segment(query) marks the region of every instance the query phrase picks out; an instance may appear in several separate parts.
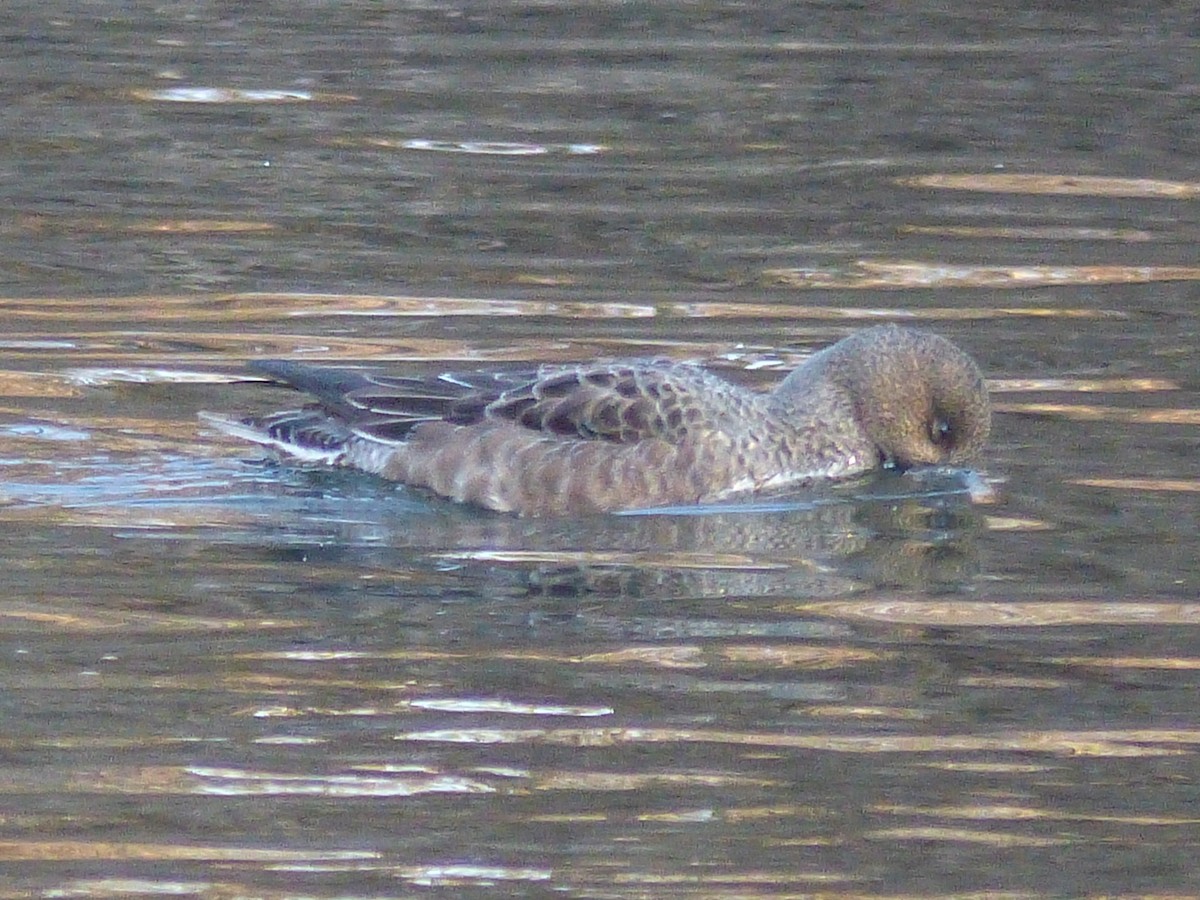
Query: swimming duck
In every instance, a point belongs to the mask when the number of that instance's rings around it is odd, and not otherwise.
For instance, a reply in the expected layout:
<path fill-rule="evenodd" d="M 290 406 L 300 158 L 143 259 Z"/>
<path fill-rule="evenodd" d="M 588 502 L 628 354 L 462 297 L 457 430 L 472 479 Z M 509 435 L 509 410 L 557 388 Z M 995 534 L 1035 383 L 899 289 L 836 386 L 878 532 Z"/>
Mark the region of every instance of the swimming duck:
<path fill-rule="evenodd" d="M 535 372 L 457 373 L 427 379 L 274 361 L 253 362 L 254 370 L 316 397 L 317 404 L 244 421 L 205 413 L 205 419 L 225 431 L 303 461 L 358 469 L 460 501 L 523 515 L 563 515 L 721 501 L 759 491 L 853 476 L 878 468 L 963 463 L 980 452 L 990 431 L 990 404 L 981 372 L 970 357 L 946 339 L 924 331 L 889 325 L 861 330 L 814 355 L 765 394 L 730 383 L 697 365 L 659 359 L 544 366 Z"/>

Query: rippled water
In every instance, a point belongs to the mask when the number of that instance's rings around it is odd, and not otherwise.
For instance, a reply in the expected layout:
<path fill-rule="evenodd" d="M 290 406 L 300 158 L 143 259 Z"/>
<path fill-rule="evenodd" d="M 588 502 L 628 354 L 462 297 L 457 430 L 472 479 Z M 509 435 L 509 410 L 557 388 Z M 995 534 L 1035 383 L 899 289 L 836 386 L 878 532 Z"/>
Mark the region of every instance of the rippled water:
<path fill-rule="evenodd" d="M 1187 6 L 1112 11 L 773 4 L 88 4 L 7 5 L 0 314 L 0 484 L 3 761 L 0 765 L 0 892 L 5 896 L 408 896 L 727 897 L 1195 893 L 1199 646 L 1197 316 L 1197 31 Z M 652 353 L 707 361 L 731 377 L 764 387 L 820 346 L 878 319 L 914 322 L 949 336 L 980 359 L 999 410 L 984 468 L 1000 499 L 976 505 L 957 480 L 884 476 L 762 503 L 668 514 L 529 521 L 470 510 L 362 476 L 278 466 L 203 427 L 197 411 L 267 410 L 290 400 L 277 389 L 242 378 L 248 357 L 375 363 L 424 370 Z"/>

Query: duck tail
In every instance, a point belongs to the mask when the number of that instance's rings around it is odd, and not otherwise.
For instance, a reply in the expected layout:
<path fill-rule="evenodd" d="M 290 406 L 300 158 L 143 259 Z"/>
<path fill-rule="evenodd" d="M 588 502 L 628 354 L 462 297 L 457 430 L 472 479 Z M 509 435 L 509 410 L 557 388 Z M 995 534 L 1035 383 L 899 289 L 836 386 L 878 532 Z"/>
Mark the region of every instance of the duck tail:
<path fill-rule="evenodd" d="M 225 433 L 264 446 L 300 461 L 335 466 L 343 463 L 352 434 L 349 429 L 320 409 L 304 409 L 281 412 L 262 417 L 237 419 L 201 411 L 200 419 Z"/>

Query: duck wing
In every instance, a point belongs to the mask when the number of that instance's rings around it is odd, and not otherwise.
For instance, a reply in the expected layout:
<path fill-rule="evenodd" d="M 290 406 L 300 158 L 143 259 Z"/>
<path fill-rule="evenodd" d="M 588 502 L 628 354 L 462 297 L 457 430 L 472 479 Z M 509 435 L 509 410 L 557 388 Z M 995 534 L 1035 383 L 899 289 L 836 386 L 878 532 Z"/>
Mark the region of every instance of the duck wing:
<path fill-rule="evenodd" d="M 692 428 L 700 427 L 705 417 L 703 399 L 715 378 L 698 367 L 666 360 L 650 360 L 567 367 L 542 372 L 538 378 L 507 390 L 486 404 L 483 412 L 488 418 L 508 421 L 533 431 L 552 436 L 627 444 L 655 438 L 678 444 Z"/>
<path fill-rule="evenodd" d="M 553 438 L 629 443 L 656 438 L 676 443 L 715 415 L 704 398 L 729 392 L 733 387 L 695 366 L 667 360 L 640 360 L 615 363 L 544 367 L 538 370 L 455 372 L 427 378 L 318 367 L 282 361 L 262 361 L 252 364 L 256 370 L 314 396 L 325 410 L 360 435 L 387 442 L 404 441 L 413 428 L 424 422 L 440 421 L 461 426 L 504 421 Z"/>

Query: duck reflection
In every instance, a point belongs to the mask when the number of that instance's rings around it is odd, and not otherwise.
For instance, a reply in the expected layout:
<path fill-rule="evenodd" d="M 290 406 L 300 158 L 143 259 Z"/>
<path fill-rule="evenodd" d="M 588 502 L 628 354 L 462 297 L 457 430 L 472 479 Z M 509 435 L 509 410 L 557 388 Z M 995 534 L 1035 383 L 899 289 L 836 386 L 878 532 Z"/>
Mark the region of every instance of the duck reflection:
<path fill-rule="evenodd" d="M 360 521 L 329 509 L 330 497 L 313 496 L 307 509 L 287 514 L 295 539 L 316 524 L 336 532 L 323 537 L 325 563 L 356 564 L 403 572 L 411 567 L 453 575 L 457 582 L 489 596 L 541 595 L 547 598 L 829 598 L 881 587 L 952 594 L 968 588 L 978 573 L 977 539 L 986 526 L 984 514 L 963 486 L 962 472 L 949 471 L 935 478 L 886 473 L 799 496 L 780 496 L 750 505 L 701 507 L 618 516 L 600 515 L 570 519 L 525 519 L 487 513 L 434 499 L 397 504 L 394 499 L 372 504 L 373 518 Z"/>

